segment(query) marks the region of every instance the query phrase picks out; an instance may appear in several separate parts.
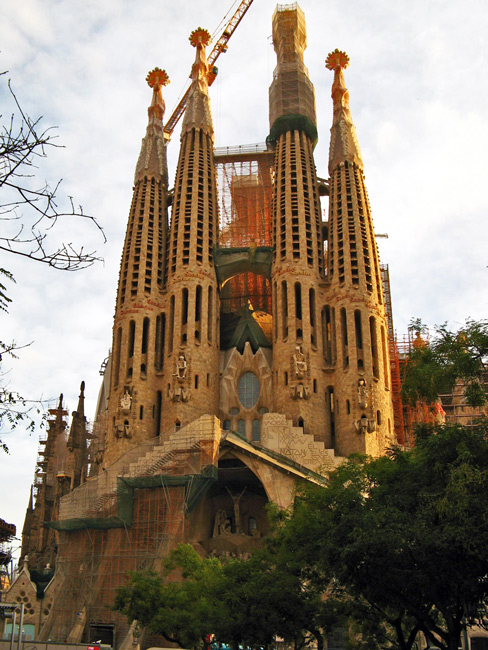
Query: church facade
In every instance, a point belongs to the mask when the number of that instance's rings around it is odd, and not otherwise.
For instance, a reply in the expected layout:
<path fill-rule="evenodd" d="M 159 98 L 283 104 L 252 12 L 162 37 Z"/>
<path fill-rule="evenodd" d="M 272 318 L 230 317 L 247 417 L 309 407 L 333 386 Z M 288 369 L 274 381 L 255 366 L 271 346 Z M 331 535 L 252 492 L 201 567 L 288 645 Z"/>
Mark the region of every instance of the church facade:
<path fill-rule="evenodd" d="M 124 582 L 127 571 L 160 566 L 161 559 L 180 541 L 191 542 L 201 554 L 246 556 L 259 546 L 268 529 L 266 506 L 271 500 L 283 508 L 292 506 L 297 484 L 304 481 L 324 482 L 324 476 L 352 452 L 379 456 L 395 442 L 387 324 L 381 274 L 362 162 L 343 73 L 349 62 L 346 54 L 337 50 L 327 56 L 326 66 L 332 74 L 333 115 L 327 180 L 317 176 L 313 150 L 317 137 L 314 90 L 305 65 L 306 32 L 304 14 L 297 5 L 279 5 L 273 16 L 273 41 L 278 61 L 269 93 L 270 129 L 265 145 L 215 150 L 208 86 L 210 72 L 205 51 L 209 38 L 205 29 L 193 31 L 190 40 L 195 49 L 190 92 L 183 120 L 174 188 L 169 185 L 163 120 L 165 108 L 162 91 L 169 77 L 157 67 L 146 77 L 153 94 L 136 172 L 118 284 L 111 355 L 107 362 L 92 432 L 88 432 L 84 410 L 84 386 L 69 430 L 61 399 L 51 418 L 39 469 L 39 482 L 29 504 L 23 533 L 22 580 L 13 584 L 7 598 L 19 603 L 34 590 L 40 607 L 30 609 L 38 640 L 88 642 L 100 639 L 118 648 L 133 643 L 133 630 L 111 608 L 116 588 Z M 323 222 L 320 197 L 329 195 L 329 219 Z"/>

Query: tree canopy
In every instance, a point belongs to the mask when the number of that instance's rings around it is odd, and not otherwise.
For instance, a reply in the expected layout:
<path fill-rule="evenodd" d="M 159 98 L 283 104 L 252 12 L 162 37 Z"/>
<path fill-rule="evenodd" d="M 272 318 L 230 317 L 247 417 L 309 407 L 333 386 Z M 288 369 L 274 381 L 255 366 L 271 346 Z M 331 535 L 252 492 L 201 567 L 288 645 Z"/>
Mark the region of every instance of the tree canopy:
<path fill-rule="evenodd" d="M 417 631 L 423 631 L 430 645 L 450 650 L 457 650 L 464 622 L 482 624 L 488 602 L 488 426 L 486 422 L 470 429 L 458 425 L 421 427 L 417 433 L 416 447 L 407 451 L 396 450 L 381 458 L 352 458 L 332 474 L 326 490 L 310 486 L 304 491 L 281 532 L 281 543 L 295 554 L 296 560 L 323 581 L 324 588 L 333 580 L 347 591 L 348 595 L 373 617 L 378 615 L 395 631 L 397 645 L 405 650 L 411 647 Z"/>
<path fill-rule="evenodd" d="M 326 606 L 318 593 L 303 583 L 300 573 L 272 562 L 272 557 L 264 550 L 247 559 L 231 558 L 201 558 L 191 545 L 184 544 L 177 547 L 165 562 L 162 573 L 150 571 L 132 573 L 126 586 L 118 590 L 114 608 L 150 631 L 159 634 L 183 647 L 202 648 L 206 646 L 208 634 L 218 643 L 224 643 L 236 649 L 240 646 L 261 648 L 269 646 L 277 635 L 294 642 L 297 649 L 307 644 L 311 635 L 317 640 L 319 649 L 323 647 L 320 625 L 326 621 Z"/>
<path fill-rule="evenodd" d="M 430 340 L 426 339 L 427 327 L 419 320 L 414 320 L 410 326 L 410 330 L 415 333 L 413 348 L 409 354 L 402 382 L 402 397 L 413 406 L 419 399 L 433 405 L 438 399 L 439 395 L 452 392 L 457 382 L 461 381 L 464 385 L 466 404 L 477 407 L 486 405 L 486 392 L 483 384 L 485 378 L 488 359 L 488 321 L 476 321 L 468 319 L 458 331 L 452 330 L 446 324 L 434 327 L 434 333 Z"/>

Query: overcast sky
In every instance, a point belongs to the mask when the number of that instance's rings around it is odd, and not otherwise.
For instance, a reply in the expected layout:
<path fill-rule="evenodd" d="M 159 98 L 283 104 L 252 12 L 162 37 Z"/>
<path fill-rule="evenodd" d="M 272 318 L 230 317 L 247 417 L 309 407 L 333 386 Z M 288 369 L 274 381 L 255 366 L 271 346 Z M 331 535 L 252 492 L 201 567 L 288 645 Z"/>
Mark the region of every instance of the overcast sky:
<path fill-rule="evenodd" d="M 92 419 L 100 382 L 99 369 L 110 347 L 118 268 L 131 197 L 134 170 L 146 124 L 151 94 L 144 77 L 155 65 L 166 69 L 172 82 L 163 92 L 169 117 L 187 81 L 194 54 L 187 37 L 199 25 L 219 35 L 218 23 L 233 16 L 229 0 L 145 0 L 3 0 L 0 12 L 0 71 L 9 71 L 0 81 L 0 106 L 4 125 L 13 111 L 6 85 L 8 77 L 25 111 L 47 128 L 55 124 L 60 148 L 51 151 L 39 170 L 40 181 L 63 179 L 59 197 L 70 195 L 104 226 L 107 244 L 89 224 L 70 223 L 64 238 L 98 250 L 105 262 L 76 274 L 58 272 L 21 258 L 2 254 L 0 266 L 14 272 L 17 283 L 8 287 L 13 301 L 8 314 L 0 313 L 2 340 L 33 344 L 20 352 L 18 361 L 3 361 L 4 381 L 29 398 L 54 398 L 63 392 L 68 410 L 76 409 L 80 380 L 86 380 L 86 414 Z M 308 47 L 304 56 L 316 93 L 319 140 L 315 153 L 318 176 L 327 177 L 328 141 L 332 115 L 330 92 L 333 75 L 323 66 L 327 54 L 336 47 L 350 54 L 350 66 L 344 73 L 365 166 L 366 180 L 376 232 L 389 234 L 379 241 L 381 262 L 389 264 L 395 328 L 401 338 L 413 316 L 433 325 L 448 321 L 456 328 L 468 317 L 479 319 L 487 316 L 488 108 L 488 4 L 483 0 L 301 0 L 307 21 Z M 210 90 L 217 146 L 264 142 L 268 132 L 268 90 L 276 60 L 271 41 L 272 0 L 255 0 L 218 61 L 219 77 Z M 37 436 L 19 432 L 6 436 L 12 455 L 0 457 L 0 517 L 16 524 L 20 535 L 37 453 Z M 178 125 L 169 149 L 171 185 L 174 178 L 179 138 Z"/>

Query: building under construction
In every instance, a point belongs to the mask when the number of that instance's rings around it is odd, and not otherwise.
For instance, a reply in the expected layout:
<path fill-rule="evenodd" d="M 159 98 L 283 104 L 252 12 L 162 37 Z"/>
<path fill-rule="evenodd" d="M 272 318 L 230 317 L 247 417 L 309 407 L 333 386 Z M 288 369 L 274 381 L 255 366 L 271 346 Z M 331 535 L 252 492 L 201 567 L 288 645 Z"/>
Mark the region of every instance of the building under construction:
<path fill-rule="evenodd" d="M 292 505 L 297 482 L 322 482 L 326 473 L 354 451 L 379 456 L 396 440 L 392 394 L 398 387 L 389 367 L 391 347 L 382 278 L 365 183 L 363 163 L 351 115 L 344 73 L 350 59 L 336 49 L 326 61 L 332 84 L 332 122 L 328 171 L 317 175 L 313 152 L 317 137 L 314 90 L 304 63 L 306 36 L 304 12 L 296 5 L 278 6 L 273 16 L 273 42 L 278 60 L 270 90 L 269 131 L 262 133 L 266 144 L 215 149 L 209 90 L 216 53 L 206 56 L 208 33 L 198 28 L 189 39 L 196 50 L 190 86 L 178 115 L 183 117 L 174 186 L 170 184 L 165 152 L 176 118 L 164 124 L 166 71 L 156 68 L 146 78 L 152 90 L 147 129 L 136 166 L 133 195 L 121 261 L 110 358 L 106 364 L 93 429 L 88 431 L 84 410 L 84 385 L 70 426 L 61 396 L 40 449 L 34 486 L 23 532 L 22 571 L 6 596 L 10 602 L 27 603 L 26 623 L 34 625 L 36 639 L 73 642 L 101 640 L 119 648 L 134 642 L 126 620 L 111 609 L 116 588 L 124 583 L 128 570 L 155 567 L 179 541 L 191 542 L 202 555 L 251 554 L 268 530 L 266 504 L 272 501 L 282 508 Z M 244 0 L 223 35 L 226 41 L 253 0 Z M 323 221 L 320 197 L 328 194 L 329 218 Z"/>

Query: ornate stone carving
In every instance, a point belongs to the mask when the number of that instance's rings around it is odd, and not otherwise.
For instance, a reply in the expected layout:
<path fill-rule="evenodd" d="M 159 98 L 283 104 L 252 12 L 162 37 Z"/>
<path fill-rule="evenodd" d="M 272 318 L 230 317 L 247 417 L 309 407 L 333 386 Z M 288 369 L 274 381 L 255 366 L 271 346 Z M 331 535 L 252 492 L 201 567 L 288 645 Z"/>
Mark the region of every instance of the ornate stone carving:
<path fill-rule="evenodd" d="M 358 382 L 357 394 L 358 396 L 358 403 L 361 408 L 366 408 L 368 405 L 369 391 L 365 379 L 361 378 Z"/>
<path fill-rule="evenodd" d="M 304 353 L 303 353 L 301 345 L 297 345 L 296 350 L 293 356 L 294 366 L 294 372 L 297 379 L 302 379 L 304 378 L 308 368 L 308 365 Z"/>

